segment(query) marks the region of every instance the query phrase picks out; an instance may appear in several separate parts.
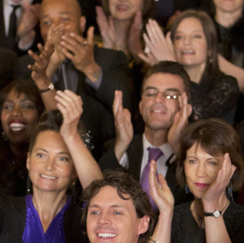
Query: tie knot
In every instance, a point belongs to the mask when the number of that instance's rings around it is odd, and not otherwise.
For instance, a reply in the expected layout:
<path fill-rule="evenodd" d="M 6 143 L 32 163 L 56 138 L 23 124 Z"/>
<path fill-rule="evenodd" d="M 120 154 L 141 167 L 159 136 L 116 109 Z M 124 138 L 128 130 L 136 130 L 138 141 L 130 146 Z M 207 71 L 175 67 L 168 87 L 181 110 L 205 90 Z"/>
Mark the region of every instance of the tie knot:
<path fill-rule="evenodd" d="M 152 159 L 153 160 L 157 161 L 159 157 L 163 155 L 163 152 L 158 148 L 153 148 L 149 147 L 148 149 L 149 153 L 149 161 L 148 159 L 149 163 Z"/>
<path fill-rule="evenodd" d="M 20 9 L 21 5 L 11 5 L 12 8 L 13 6 L 13 12 L 15 12 L 19 7 Z"/>

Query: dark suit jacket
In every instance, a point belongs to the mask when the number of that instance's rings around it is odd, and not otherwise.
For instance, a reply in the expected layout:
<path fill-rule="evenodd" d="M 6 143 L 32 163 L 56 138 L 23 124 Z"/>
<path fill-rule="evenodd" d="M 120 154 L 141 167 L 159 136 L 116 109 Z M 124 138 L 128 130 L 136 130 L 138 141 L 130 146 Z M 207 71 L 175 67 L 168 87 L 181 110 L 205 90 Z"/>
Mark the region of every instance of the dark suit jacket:
<path fill-rule="evenodd" d="M 7 36 L 5 34 L 5 26 L 3 6 L 3 0 L 1 0 L 0 3 L 0 47 L 7 48 L 8 48 L 7 41 Z M 36 47 L 37 43 L 41 41 L 39 25 L 38 25 L 35 30 L 36 30 L 36 37 L 34 42 L 33 45 L 34 49 Z M 26 52 L 19 49 L 18 48 L 17 44 L 16 42 L 16 46 L 13 51 L 15 51 L 18 56 L 26 54 Z M 32 4 L 40 3 L 43 1 L 41 0 L 34 0 Z M 32 49 L 31 47 L 30 49 Z"/>
<path fill-rule="evenodd" d="M 82 97 L 83 103 L 83 111 L 82 120 L 87 130 L 90 130 L 93 138 L 92 142 L 94 143 L 95 147 L 93 151 L 93 154 L 98 160 L 102 154 L 102 147 L 104 142 L 115 137 L 114 119 L 113 116 L 112 107 L 114 96 L 114 90 L 123 90 L 123 105 L 133 113 L 136 105 L 134 98 L 135 94 L 126 57 L 122 52 L 101 48 L 94 46 L 94 53 L 95 61 L 101 66 L 103 74 L 102 82 L 98 90 L 92 89 L 85 81 L 86 76 L 82 73 L 77 71 L 79 75 L 78 85 L 75 92 Z M 15 78 L 30 78 L 30 70 L 27 69 L 27 64 L 33 63 L 33 60 L 28 56 L 19 57 L 15 70 Z M 60 87 L 59 82 L 54 85 L 58 90 Z"/>
<path fill-rule="evenodd" d="M 129 162 L 129 166 L 128 170 L 124 170 L 133 176 L 135 180 L 140 181 L 140 175 L 143 153 L 142 134 L 138 134 L 140 135 L 135 135 L 126 152 L 128 157 Z M 180 186 L 176 180 L 175 176 L 176 166 L 176 162 L 170 163 L 171 156 L 166 163 L 168 170 L 166 176 L 166 180 L 175 198 L 175 206 L 190 199 L 186 194 L 184 189 Z M 114 141 L 110 141 L 105 144 L 105 150 L 109 148 L 99 161 L 99 165 L 102 171 L 106 169 L 110 169 L 115 170 L 119 168 L 123 168 L 119 163 L 115 155 L 114 150 Z"/>
<path fill-rule="evenodd" d="M 0 90 L 4 87 L 10 82 L 12 81 L 12 75 L 13 67 L 17 58 L 15 53 L 12 51 L 4 48 L 0 48 Z"/>

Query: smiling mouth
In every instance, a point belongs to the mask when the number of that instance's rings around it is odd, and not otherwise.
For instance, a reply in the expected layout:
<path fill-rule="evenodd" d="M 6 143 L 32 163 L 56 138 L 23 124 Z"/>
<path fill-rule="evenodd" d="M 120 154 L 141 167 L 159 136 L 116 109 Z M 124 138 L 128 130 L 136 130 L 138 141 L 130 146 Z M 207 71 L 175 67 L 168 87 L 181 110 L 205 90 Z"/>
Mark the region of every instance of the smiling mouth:
<path fill-rule="evenodd" d="M 118 10 L 128 10 L 128 7 L 126 6 L 121 5 L 117 5 L 116 8 Z"/>
<path fill-rule="evenodd" d="M 209 186 L 209 184 L 203 183 L 195 183 L 195 185 L 199 188 L 205 188 Z"/>
<path fill-rule="evenodd" d="M 112 238 L 118 236 L 116 234 L 108 233 L 99 233 L 97 234 L 99 238 Z"/>
<path fill-rule="evenodd" d="M 22 123 L 11 123 L 10 125 L 10 129 L 15 132 L 17 131 L 21 131 L 25 129 L 26 127 L 27 126 Z"/>
<path fill-rule="evenodd" d="M 192 54 L 196 53 L 192 50 L 185 50 L 181 52 L 184 54 Z"/>
<path fill-rule="evenodd" d="M 54 180 L 58 178 L 57 177 L 49 176 L 41 174 L 40 175 L 42 178 Z"/>

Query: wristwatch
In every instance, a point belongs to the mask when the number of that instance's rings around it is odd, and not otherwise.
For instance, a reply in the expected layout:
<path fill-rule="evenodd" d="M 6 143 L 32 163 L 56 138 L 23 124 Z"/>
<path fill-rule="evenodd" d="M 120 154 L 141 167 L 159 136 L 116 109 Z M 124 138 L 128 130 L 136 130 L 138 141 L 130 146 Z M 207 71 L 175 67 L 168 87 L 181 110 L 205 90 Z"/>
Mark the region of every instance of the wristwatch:
<path fill-rule="evenodd" d="M 50 90 L 54 90 L 54 86 L 53 83 L 50 83 L 48 86 L 48 88 L 40 90 L 39 88 L 39 92 L 42 93 L 46 92 Z"/>
<path fill-rule="evenodd" d="M 204 212 L 204 216 L 207 217 L 213 217 L 217 218 L 221 215 L 222 211 L 216 210 L 215 211 L 211 213 L 207 212 Z"/>

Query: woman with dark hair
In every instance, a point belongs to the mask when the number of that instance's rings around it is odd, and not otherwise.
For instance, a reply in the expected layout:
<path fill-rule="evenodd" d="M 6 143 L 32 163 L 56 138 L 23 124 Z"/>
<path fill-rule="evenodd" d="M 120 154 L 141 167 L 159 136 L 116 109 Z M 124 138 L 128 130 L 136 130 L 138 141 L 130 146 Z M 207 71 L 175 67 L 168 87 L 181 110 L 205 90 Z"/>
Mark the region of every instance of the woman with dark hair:
<path fill-rule="evenodd" d="M 201 11 L 188 10 L 180 14 L 173 23 L 171 27 L 171 38 L 173 42 L 170 46 L 170 34 L 167 34 L 166 39 L 155 21 L 149 20 L 147 27 L 147 31 L 148 35 L 144 34 L 145 41 L 150 51 L 150 56 L 140 55 L 147 62 L 152 63 L 164 60 L 173 60 L 179 62 L 187 72 L 191 80 L 191 88 L 193 111 L 192 119 L 196 121 L 200 119 L 213 117 L 223 119 L 233 124 L 234 116 L 237 98 L 239 91 L 237 81 L 232 77 L 225 75 L 219 70 L 217 54 L 218 54 L 217 37 L 214 25 L 210 17 L 205 13 Z"/>
<path fill-rule="evenodd" d="M 71 182 L 78 177 L 83 188 L 87 187 L 93 180 L 102 178 L 102 174 L 96 162 L 86 147 L 80 136 L 77 125 L 82 111 L 82 102 L 80 97 L 70 91 L 57 91 L 56 99 L 59 112 L 52 110 L 42 115 L 38 125 L 34 131 L 31 138 L 28 156 L 26 164 L 33 187 L 33 195 L 29 195 L 17 198 L 6 196 L 0 198 L 0 241 L 3 242 L 71 242 L 87 242 L 87 237 L 83 235 L 81 221 L 82 210 L 80 208 L 80 203 L 72 204 L 71 197 L 67 196 L 66 192 Z"/>
<path fill-rule="evenodd" d="M 26 194 L 26 181 L 27 175 L 26 164 L 26 160 L 31 133 L 37 124 L 39 118 L 44 110 L 44 106 L 39 92 L 36 86 L 33 82 L 26 80 L 17 80 L 12 82 L 3 89 L 0 94 L 1 129 L 0 146 L 0 162 L 1 166 L 0 177 L 0 189 L 1 193 L 4 193 L 17 196 L 22 196 Z"/>
<path fill-rule="evenodd" d="M 123 2 L 116 0 L 102 0 L 102 7 L 96 7 L 97 19 L 98 24 L 102 38 L 103 46 L 107 48 L 123 51 L 125 53 L 129 60 L 133 60 L 137 63 L 140 63 L 140 58 L 138 57 L 138 53 L 143 53 L 143 48 L 141 42 L 141 29 L 143 28 L 143 24 L 147 22 L 147 21 L 153 14 L 155 4 L 153 0 L 131 0 Z"/>
<path fill-rule="evenodd" d="M 244 225 L 244 207 L 233 202 L 232 190 L 240 190 L 243 184 L 244 178 L 244 166 L 238 136 L 234 129 L 227 123 L 223 121 L 214 119 L 202 120 L 192 124 L 184 130 L 182 134 L 177 167 L 177 178 L 180 184 L 186 188 L 186 193 L 192 193 L 194 197 L 193 201 L 175 207 L 173 213 L 174 198 L 164 179 L 160 174 L 159 181 L 161 188 L 157 182 L 156 173 L 156 163 L 152 162 L 150 174 L 151 194 L 158 206 L 160 211 L 159 222 L 154 233 L 152 239 L 160 242 L 160 236 L 165 237 L 165 234 L 161 236 L 160 229 L 165 226 L 160 223 L 160 217 L 167 217 L 170 222 L 172 219 L 171 240 L 169 232 L 167 236 L 168 242 L 225 242 L 239 243 L 243 242 L 244 233 L 243 229 Z"/>

